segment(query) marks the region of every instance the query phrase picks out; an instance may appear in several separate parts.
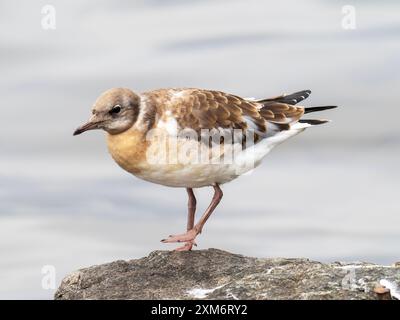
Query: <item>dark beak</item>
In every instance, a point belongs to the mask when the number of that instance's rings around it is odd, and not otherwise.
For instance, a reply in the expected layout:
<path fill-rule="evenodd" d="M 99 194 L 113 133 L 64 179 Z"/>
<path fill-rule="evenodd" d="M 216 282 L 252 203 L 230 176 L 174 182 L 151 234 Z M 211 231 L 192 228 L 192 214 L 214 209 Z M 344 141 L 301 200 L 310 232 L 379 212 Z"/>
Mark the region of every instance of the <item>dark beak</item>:
<path fill-rule="evenodd" d="M 74 131 L 73 135 L 75 136 L 80 134 L 84 132 L 89 130 L 98 129 L 99 127 L 100 122 L 90 122 L 90 121 L 85 124 L 79 127 Z"/>

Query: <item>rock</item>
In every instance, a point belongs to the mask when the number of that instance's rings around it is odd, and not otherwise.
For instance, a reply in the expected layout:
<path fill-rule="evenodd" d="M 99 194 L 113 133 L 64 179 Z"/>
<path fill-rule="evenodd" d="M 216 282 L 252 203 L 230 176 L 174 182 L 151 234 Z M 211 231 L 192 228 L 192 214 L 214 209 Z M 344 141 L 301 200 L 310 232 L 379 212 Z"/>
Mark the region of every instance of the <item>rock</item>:
<path fill-rule="evenodd" d="M 326 264 L 305 259 L 271 258 L 253 258 L 214 249 L 185 252 L 156 251 L 144 258 L 128 261 L 118 261 L 79 270 L 65 277 L 55 295 L 55 299 L 376 299 L 382 299 L 383 296 L 399 300 L 400 268 L 393 266 L 381 266 L 368 263 L 342 263 L 338 262 Z"/>

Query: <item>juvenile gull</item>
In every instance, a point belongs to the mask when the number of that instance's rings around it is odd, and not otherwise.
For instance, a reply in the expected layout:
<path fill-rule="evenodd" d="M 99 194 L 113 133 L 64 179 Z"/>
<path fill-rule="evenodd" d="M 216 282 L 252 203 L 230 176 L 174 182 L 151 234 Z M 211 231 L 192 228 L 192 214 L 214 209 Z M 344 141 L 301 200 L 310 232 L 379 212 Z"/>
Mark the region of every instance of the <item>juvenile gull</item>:
<path fill-rule="evenodd" d="M 303 107 L 295 105 L 310 96 L 311 90 L 305 90 L 288 95 L 284 95 L 260 100 L 242 98 L 235 95 L 217 91 L 192 88 L 176 88 L 155 90 L 138 94 L 126 88 L 112 88 L 101 94 L 94 104 L 91 117 L 87 123 L 75 130 L 74 136 L 93 129 L 104 129 L 107 133 L 107 143 L 110 154 L 120 167 L 141 179 L 166 186 L 186 188 L 189 200 L 188 205 L 187 232 L 161 240 L 165 243 L 180 242 L 185 244 L 175 250 L 192 250 L 196 236 L 202 232 L 203 226 L 219 203 L 223 195 L 220 186 L 255 168 L 273 147 L 303 131 L 308 127 L 325 123 L 329 120 L 311 119 L 302 119 L 303 114 L 335 108 L 335 106 Z M 195 225 L 196 200 L 193 189 L 212 185 L 214 194 L 210 205 Z"/>

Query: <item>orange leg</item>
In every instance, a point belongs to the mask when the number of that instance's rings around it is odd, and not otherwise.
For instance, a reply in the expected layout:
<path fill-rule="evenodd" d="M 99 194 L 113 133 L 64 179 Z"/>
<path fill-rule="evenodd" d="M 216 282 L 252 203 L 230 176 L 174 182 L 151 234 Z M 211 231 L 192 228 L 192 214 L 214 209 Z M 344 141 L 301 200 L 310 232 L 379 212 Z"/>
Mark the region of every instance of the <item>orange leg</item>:
<path fill-rule="evenodd" d="M 197 202 L 192 188 L 186 188 L 186 189 L 188 196 L 188 206 L 187 227 L 187 231 L 193 229 L 195 216 L 196 206 Z M 176 248 L 175 251 L 188 251 L 192 250 L 193 245 L 197 247 L 197 245 L 194 240 L 191 240 L 186 242 L 183 246 Z"/>
<path fill-rule="evenodd" d="M 203 215 L 200 219 L 196 225 L 194 225 L 194 218 L 195 204 L 193 207 L 193 201 L 191 207 L 191 199 L 195 198 L 190 195 L 194 192 L 190 189 L 187 189 L 189 196 L 189 208 L 188 217 L 187 232 L 183 234 L 176 235 L 172 235 L 165 239 L 160 241 L 164 243 L 183 242 L 187 242 L 184 246 L 177 249 L 177 250 L 182 251 L 187 250 L 191 250 L 193 245 L 195 245 L 194 241 L 198 234 L 202 232 L 204 225 L 222 199 L 223 193 L 218 184 L 213 185 L 214 191 L 214 195 L 210 204 Z"/>

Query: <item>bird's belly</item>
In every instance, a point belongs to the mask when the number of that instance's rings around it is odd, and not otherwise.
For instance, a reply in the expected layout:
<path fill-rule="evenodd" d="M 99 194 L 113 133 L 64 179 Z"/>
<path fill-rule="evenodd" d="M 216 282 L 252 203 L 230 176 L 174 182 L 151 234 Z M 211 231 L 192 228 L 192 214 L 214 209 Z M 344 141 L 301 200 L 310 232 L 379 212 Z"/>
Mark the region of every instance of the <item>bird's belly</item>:
<path fill-rule="evenodd" d="M 151 141 L 146 152 L 146 162 L 140 171 L 134 174 L 142 179 L 159 184 L 175 187 L 185 187 L 196 188 L 218 184 L 223 184 L 233 180 L 242 174 L 254 168 L 259 162 L 244 161 L 241 149 L 241 144 L 216 145 L 210 147 L 203 143 L 196 140 L 177 139 L 176 141 L 169 140 L 166 144 L 166 148 L 161 147 L 163 144 L 158 141 Z M 235 161 L 237 157 L 240 161 Z"/>
<path fill-rule="evenodd" d="M 143 134 L 137 131 L 130 130 L 118 135 L 108 135 L 108 145 L 109 151 L 113 158 L 123 169 L 140 178 L 147 181 L 163 185 L 175 187 L 190 187 L 194 188 L 212 185 L 216 183 L 221 184 L 228 182 L 236 178 L 245 171 L 235 163 L 226 159 L 222 161 L 215 150 L 207 148 L 202 144 L 197 141 L 192 141 L 180 140 L 167 145 L 167 148 L 162 148 L 163 144 L 159 141 L 153 140 L 149 141 L 143 138 Z"/>
<path fill-rule="evenodd" d="M 219 156 L 215 156 L 215 150 L 219 149 L 210 148 L 197 141 L 178 140 L 172 143 L 162 143 L 156 140 L 146 140 L 140 132 L 129 130 L 128 132 L 114 136 L 109 135 L 108 140 L 109 151 L 114 159 L 123 169 L 144 180 L 163 185 L 174 187 L 186 187 L 195 188 L 226 183 L 253 169 L 258 166 L 262 159 L 273 147 L 294 134 L 285 134 L 281 139 L 267 138 L 247 149 L 236 151 L 237 145 L 227 146 Z M 232 158 L 224 156 L 233 154 Z"/>
<path fill-rule="evenodd" d="M 152 165 L 139 173 L 135 173 L 136 176 L 150 182 L 173 187 L 178 187 L 197 188 L 212 185 L 216 183 L 221 184 L 228 182 L 238 177 L 238 175 L 235 169 L 232 165 L 214 164 L 190 164 L 180 165 L 182 164 L 175 165 L 168 164 L 164 165 Z"/>

